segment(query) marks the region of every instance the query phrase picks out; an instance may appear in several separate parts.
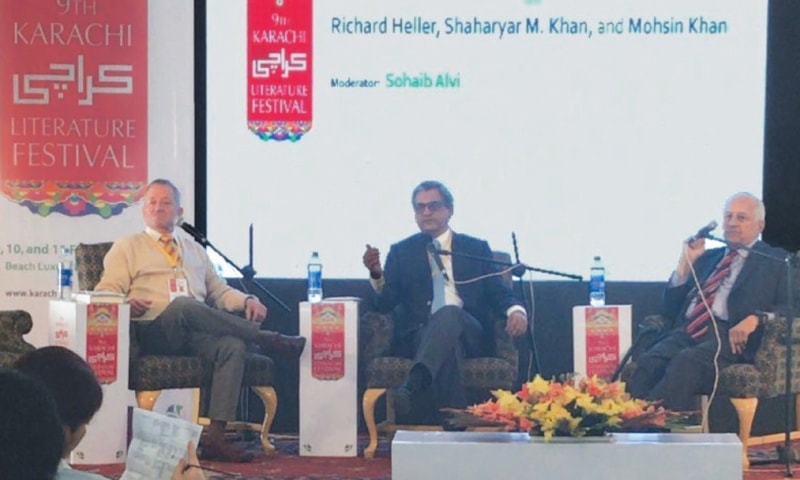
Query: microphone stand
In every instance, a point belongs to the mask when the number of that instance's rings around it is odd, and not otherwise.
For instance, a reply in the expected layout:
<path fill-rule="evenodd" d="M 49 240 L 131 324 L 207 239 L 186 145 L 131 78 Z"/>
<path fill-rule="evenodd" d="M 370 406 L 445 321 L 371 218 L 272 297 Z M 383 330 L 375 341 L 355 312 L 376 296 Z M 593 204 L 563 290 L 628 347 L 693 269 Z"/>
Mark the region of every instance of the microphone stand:
<path fill-rule="evenodd" d="M 776 261 L 785 263 L 787 275 L 786 281 L 787 297 L 787 310 L 786 314 L 787 330 L 787 347 L 785 367 L 785 408 L 784 443 L 783 450 L 779 455 L 779 459 L 785 463 L 786 477 L 793 477 L 791 463 L 796 460 L 794 452 L 791 447 L 791 403 L 792 393 L 791 383 L 792 377 L 791 372 L 794 340 L 793 335 L 794 308 L 793 273 L 798 264 L 798 259 L 796 254 L 789 252 L 783 258 L 755 250 L 749 247 L 707 234 L 706 238 L 725 244 L 729 248 L 743 249 L 751 253 Z"/>
<path fill-rule="evenodd" d="M 435 251 L 441 255 L 449 255 L 455 257 L 460 257 L 477 261 L 508 267 L 514 267 L 511 271 L 512 275 L 519 277 L 521 279 L 525 271 L 533 271 L 582 281 L 582 277 L 578 275 L 532 267 L 518 261 L 514 263 L 460 252 L 455 252 L 448 250 L 439 249 Z M 529 320 L 529 326 L 527 330 L 527 339 L 532 355 L 536 356 L 535 360 L 537 371 L 540 372 L 539 368 L 538 353 L 536 350 L 536 344 L 533 332 L 533 322 Z M 523 304 L 524 302 L 524 290 L 523 293 Z M 533 304 L 533 297 L 531 301 Z"/>
<path fill-rule="evenodd" d="M 516 262 L 518 263 L 507 262 L 481 256 L 447 250 L 440 249 L 436 251 L 441 255 L 450 255 L 450 256 L 466 258 L 478 261 L 509 267 L 514 267 L 512 274 L 516 276 L 523 276 L 518 272 L 532 271 L 573 279 L 580 281 L 584 279 L 581 277 L 583 276 L 556 271 L 543 269 L 526 265 L 527 264 Z"/>
<path fill-rule="evenodd" d="M 255 271 L 252 266 L 252 224 L 250 228 L 250 252 L 251 264 L 243 268 L 240 267 L 210 242 L 203 234 L 193 227 L 185 223 L 180 226 L 188 233 L 200 244 L 205 247 L 209 247 L 215 252 L 224 260 L 241 274 L 243 278 L 252 284 L 274 301 L 287 312 L 291 313 L 292 311 L 287 305 L 265 287 L 254 279 Z"/>

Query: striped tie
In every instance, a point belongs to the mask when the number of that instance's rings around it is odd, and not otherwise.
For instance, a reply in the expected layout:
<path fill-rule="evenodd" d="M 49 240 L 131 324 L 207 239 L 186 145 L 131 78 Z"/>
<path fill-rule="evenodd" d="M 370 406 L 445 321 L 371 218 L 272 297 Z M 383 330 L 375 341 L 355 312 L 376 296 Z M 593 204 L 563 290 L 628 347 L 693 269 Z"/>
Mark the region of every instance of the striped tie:
<path fill-rule="evenodd" d="M 180 261 L 180 255 L 177 246 L 176 242 L 174 240 L 172 234 L 166 233 L 159 238 L 159 242 L 161 246 L 171 265 L 173 266 L 177 265 Z"/>
<path fill-rule="evenodd" d="M 687 313 L 686 317 L 687 321 L 686 330 L 689 335 L 693 338 L 697 338 L 705 334 L 708 328 L 706 324 L 710 317 L 709 311 L 713 304 L 715 295 L 725 278 L 729 275 L 731 268 L 731 264 L 736 254 L 736 250 L 731 250 L 719 263 L 714 271 L 706 280 L 703 285 L 702 293 L 706 300 L 705 304 L 699 292 L 695 295 L 695 304 L 691 311 Z M 709 308 L 705 308 L 707 303 Z"/>

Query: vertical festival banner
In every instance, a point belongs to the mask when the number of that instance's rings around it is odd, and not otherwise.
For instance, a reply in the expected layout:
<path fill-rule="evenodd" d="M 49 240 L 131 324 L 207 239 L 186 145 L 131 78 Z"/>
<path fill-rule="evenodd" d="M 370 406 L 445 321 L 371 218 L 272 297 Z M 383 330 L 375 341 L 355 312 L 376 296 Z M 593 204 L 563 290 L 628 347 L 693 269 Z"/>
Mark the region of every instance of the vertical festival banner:
<path fill-rule="evenodd" d="M 316 303 L 311 305 L 311 369 L 312 377 L 319 380 L 337 380 L 343 378 L 345 373 L 345 327 L 344 323 L 345 305 L 341 303 L 329 303 Z"/>
<path fill-rule="evenodd" d="M 56 212 L 72 217 L 94 215 L 109 219 L 136 201 L 148 179 L 148 47 L 148 0 L 0 0 L 0 165 L 0 191 L 4 197 L 43 217 Z"/>
<path fill-rule="evenodd" d="M 312 0 L 248 0 L 247 17 L 247 118 L 248 128 L 262 140 L 289 141 L 296 142 L 312 128 L 312 60 L 313 50 L 312 33 L 313 29 Z"/>
<path fill-rule="evenodd" d="M 119 318 L 118 305 L 112 304 L 93 303 L 86 305 L 87 310 L 86 337 L 86 361 L 92 368 L 101 384 L 109 384 L 115 382 L 117 378 L 118 341 L 119 331 Z"/>
<path fill-rule="evenodd" d="M 617 307 L 606 307 L 604 308 L 587 308 L 585 313 L 586 357 L 585 373 L 589 377 L 596 375 L 601 378 L 608 379 L 613 375 L 619 361 L 619 312 Z"/>

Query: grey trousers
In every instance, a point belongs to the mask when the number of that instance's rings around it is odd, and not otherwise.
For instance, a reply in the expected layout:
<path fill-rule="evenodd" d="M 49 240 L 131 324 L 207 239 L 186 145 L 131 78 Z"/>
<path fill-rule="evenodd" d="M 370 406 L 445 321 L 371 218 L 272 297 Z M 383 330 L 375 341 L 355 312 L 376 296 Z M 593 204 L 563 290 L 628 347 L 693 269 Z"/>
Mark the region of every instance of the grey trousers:
<path fill-rule="evenodd" d="M 462 408 L 466 407 L 466 394 L 462 379 L 462 365 L 465 358 L 474 357 L 480 354 L 483 332 L 481 324 L 463 309 L 456 306 L 445 306 L 432 315 L 429 321 L 419 333 L 416 351 L 414 357 L 415 365 L 420 364 L 427 368 L 431 376 L 434 403 L 437 409 L 443 407 Z"/>
<path fill-rule="evenodd" d="M 172 301 L 164 311 L 153 321 L 136 322 L 136 334 L 143 354 L 167 355 L 190 355 L 202 357 L 213 365 L 212 383 L 210 389 L 208 416 L 213 420 L 234 421 L 246 362 L 246 342 L 251 341 L 259 332 L 261 326 L 233 314 L 213 308 L 197 300 L 187 297 L 179 297 Z"/>

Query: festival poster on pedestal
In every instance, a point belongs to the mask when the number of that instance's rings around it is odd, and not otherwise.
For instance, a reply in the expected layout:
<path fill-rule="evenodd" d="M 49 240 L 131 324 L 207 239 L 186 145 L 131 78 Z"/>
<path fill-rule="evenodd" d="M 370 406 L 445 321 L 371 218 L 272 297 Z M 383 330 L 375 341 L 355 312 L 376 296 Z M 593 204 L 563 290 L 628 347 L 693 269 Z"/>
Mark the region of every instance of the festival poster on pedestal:
<path fill-rule="evenodd" d="M 118 341 L 119 322 L 118 304 L 101 304 L 86 304 L 87 311 L 86 334 L 86 361 L 92 368 L 101 384 L 109 384 L 115 382 L 117 378 Z"/>
<path fill-rule="evenodd" d="M 0 0 L 0 156 L 0 194 L 43 218 L 57 212 L 71 217 L 94 215 L 108 218 L 119 213 L 138 199 L 148 178 L 148 0 Z"/>
<path fill-rule="evenodd" d="M 617 307 L 607 307 L 603 308 L 587 308 L 585 312 L 586 357 L 585 373 L 590 377 L 596 374 L 599 378 L 610 379 L 617 367 L 619 360 L 619 311 Z"/>
<path fill-rule="evenodd" d="M 345 332 L 344 315 L 345 305 L 341 303 L 327 303 L 311 304 L 311 367 L 312 377 L 319 380 L 339 380 L 345 376 Z"/>
<path fill-rule="evenodd" d="M 312 0 L 247 0 L 247 124 L 249 129 L 262 140 L 285 141 L 296 142 L 312 128 L 312 65 L 313 45 L 312 41 L 313 25 Z"/>

